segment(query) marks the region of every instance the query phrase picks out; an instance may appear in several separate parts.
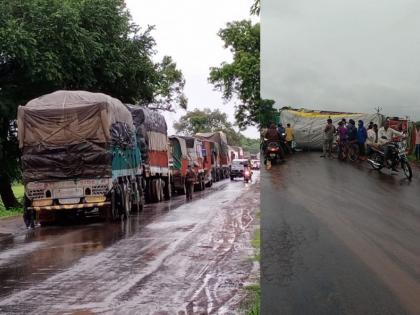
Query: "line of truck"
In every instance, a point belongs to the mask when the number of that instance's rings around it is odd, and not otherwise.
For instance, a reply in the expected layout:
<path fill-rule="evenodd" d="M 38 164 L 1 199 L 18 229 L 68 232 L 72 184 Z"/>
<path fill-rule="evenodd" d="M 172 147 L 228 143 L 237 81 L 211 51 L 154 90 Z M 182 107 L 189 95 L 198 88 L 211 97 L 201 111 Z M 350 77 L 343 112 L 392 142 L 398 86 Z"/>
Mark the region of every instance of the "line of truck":
<path fill-rule="evenodd" d="M 24 218 L 27 226 L 34 226 L 37 221 L 42 224 L 55 220 L 57 215 L 70 212 L 79 215 L 99 214 L 103 218 L 111 221 L 129 215 L 132 210 L 141 211 L 145 203 L 157 202 L 170 199 L 173 193 L 185 194 L 185 176 L 189 164 L 193 167 L 197 175 L 196 190 L 203 190 L 217 181 L 230 177 L 230 164 L 233 159 L 242 158 L 244 154 L 242 148 L 229 146 L 224 132 L 202 133 L 191 136 L 182 136 L 176 135 L 168 137 L 166 121 L 162 115 L 146 107 L 125 104 L 105 94 L 82 91 L 56 91 L 56 92 L 39 97 L 18 108 L 18 135 L 22 158 L 23 179 L 25 187 Z"/>

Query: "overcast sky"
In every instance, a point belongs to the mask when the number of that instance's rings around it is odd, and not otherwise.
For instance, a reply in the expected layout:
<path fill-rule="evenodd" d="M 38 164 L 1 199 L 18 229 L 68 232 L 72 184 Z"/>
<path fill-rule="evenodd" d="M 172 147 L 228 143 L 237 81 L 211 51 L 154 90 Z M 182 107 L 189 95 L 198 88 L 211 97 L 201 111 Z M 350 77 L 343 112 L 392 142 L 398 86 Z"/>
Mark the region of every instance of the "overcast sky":
<path fill-rule="evenodd" d="M 279 107 L 290 106 L 332 110 L 372 112 L 375 107 L 382 106 L 384 114 L 404 116 L 408 115 L 413 119 L 420 120 L 420 1 L 362 0 L 343 1 L 335 0 L 263 0 L 261 17 L 262 25 L 262 97 L 274 99 Z"/>
<path fill-rule="evenodd" d="M 135 23 L 141 26 L 155 25 L 156 29 L 152 34 L 157 43 L 158 57 L 160 58 L 164 55 L 171 55 L 184 74 L 186 81 L 185 93 L 189 100 L 189 105 L 188 109 L 208 107 L 212 109 L 218 108 L 227 113 L 231 121 L 234 122 L 234 102 L 226 103 L 222 100 L 222 94 L 213 90 L 213 86 L 207 82 L 210 67 L 219 66 L 222 61 L 231 61 L 232 57 L 230 51 L 223 48 L 223 43 L 216 33 L 228 22 L 250 18 L 249 12 L 253 0 L 179 0 L 175 1 L 167 0 L 125 0 Z M 178 109 L 177 113 L 165 114 L 167 120 L 170 133 L 174 133 L 173 122 L 186 112 Z M 249 137 L 258 138 L 256 128 L 250 128 L 243 133 Z"/>

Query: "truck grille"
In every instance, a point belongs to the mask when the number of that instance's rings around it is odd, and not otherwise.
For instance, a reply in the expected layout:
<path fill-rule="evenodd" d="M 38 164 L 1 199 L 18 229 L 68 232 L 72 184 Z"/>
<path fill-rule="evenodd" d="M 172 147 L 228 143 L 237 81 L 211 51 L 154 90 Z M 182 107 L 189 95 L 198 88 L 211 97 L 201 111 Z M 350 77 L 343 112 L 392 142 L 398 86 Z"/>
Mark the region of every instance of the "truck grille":
<path fill-rule="evenodd" d="M 108 186 L 106 185 L 95 185 L 97 186 L 92 186 L 92 195 L 105 195 L 108 191 Z"/>
<path fill-rule="evenodd" d="M 35 189 L 33 190 L 29 190 L 28 189 L 27 194 L 30 199 L 41 199 L 45 198 L 44 191 L 44 189 Z"/>

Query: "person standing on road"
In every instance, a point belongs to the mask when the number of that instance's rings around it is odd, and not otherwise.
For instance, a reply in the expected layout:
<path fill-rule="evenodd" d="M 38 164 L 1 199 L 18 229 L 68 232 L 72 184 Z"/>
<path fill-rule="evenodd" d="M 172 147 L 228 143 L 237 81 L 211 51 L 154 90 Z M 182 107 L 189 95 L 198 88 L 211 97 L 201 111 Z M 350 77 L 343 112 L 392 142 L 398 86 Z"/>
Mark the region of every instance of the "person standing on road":
<path fill-rule="evenodd" d="M 294 131 L 291 127 L 290 123 L 288 123 L 286 129 L 285 128 L 286 140 L 288 145 L 292 152 L 295 152 L 294 148 L 292 144 L 292 143 L 294 140 Z"/>
<path fill-rule="evenodd" d="M 367 137 L 367 131 L 362 120 L 359 120 L 358 123 L 357 136 L 357 140 L 359 148 L 360 159 L 363 160 L 365 159 L 366 152 L 365 147 L 365 145 Z"/>
<path fill-rule="evenodd" d="M 196 181 L 196 175 L 190 164 L 188 167 L 188 169 L 186 175 L 186 196 L 187 200 L 192 200 L 192 197 L 194 189 L 194 185 Z"/>
<path fill-rule="evenodd" d="M 327 120 L 327 124 L 324 130 L 324 136 L 323 151 L 323 155 L 320 156 L 323 157 L 327 157 L 327 154 L 331 159 L 332 155 L 332 146 L 336 132 L 336 127 L 332 124 L 332 120 L 330 118 Z"/>
<path fill-rule="evenodd" d="M 343 121 L 340 121 L 338 125 L 337 131 L 338 137 L 338 152 L 340 158 L 341 154 L 341 153 L 347 143 L 348 133 L 347 129 Z"/>
<path fill-rule="evenodd" d="M 349 143 L 356 143 L 357 141 L 357 129 L 355 125 L 355 121 L 353 119 L 349 119 L 349 122 L 347 126 L 348 135 L 348 139 Z"/>
<path fill-rule="evenodd" d="M 415 140 L 416 147 L 415 145 L 416 160 L 419 161 L 420 159 L 420 124 L 417 124 L 415 130 Z"/>
<path fill-rule="evenodd" d="M 377 147 L 378 141 L 378 128 L 377 124 L 373 124 L 372 127 L 370 124 L 367 131 L 367 137 L 366 141 L 367 149 L 367 156 L 370 156 L 372 153 L 372 149 L 373 147 Z"/>

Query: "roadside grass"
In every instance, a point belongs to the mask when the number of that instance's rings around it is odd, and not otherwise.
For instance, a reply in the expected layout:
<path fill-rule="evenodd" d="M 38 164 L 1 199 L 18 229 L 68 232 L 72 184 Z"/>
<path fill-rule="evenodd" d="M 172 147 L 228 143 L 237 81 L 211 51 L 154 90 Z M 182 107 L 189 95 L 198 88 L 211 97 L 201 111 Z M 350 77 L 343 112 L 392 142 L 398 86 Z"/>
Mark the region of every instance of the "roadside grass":
<path fill-rule="evenodd" d="M 252 246 L 256 249 L 256 253 L 253 258 L 254 260 L 259 261 L 260 261 L 261 257 L 260 251 L 261 241 L 261 233 L 260 228 L 259 228 L 255 230 L 253 238 L 251 242 Z"/>
<path fill-rule="evenodd" d="M 256 284 L 245 287 L 245 288 L 247 292 L 247 296 L 246 301 L 243 305 L 244 309 L 246 309 L 245 315 L 260 315 L 261 292 L 260 284 Z"/>
<path fill-rule="evenodd" d="M 23 213 L 23 208 L 15 208 L 6 210 L 2 202 L 0 200 L 0 218 L 8 217 L 13 216 L 19 215 Z M 24 186 L 21 184 L 16 184 L 12 186 L 12 189 L 17 199 L 21 202 L 22 202 L 24 195 Z"/>
<path fill-rule="evenodd" d="M 245 287 L 246 292 L 246 296 L 242 305 L 243 310 L 245 310 L 245 315 L 260 315 L 261 292 L 261 288 L 259 283 L 251 285 Z M 261 231 L 258 227 L 254 232 L 253 239 L 252 237 L 251 244 L 255 248 L 256 253 L 251 260 L 260 262 L 261 256 L 260 252 L 261 240 Z M 260 216 L 260 212 L 258 212 L 257 215 L 258 219 Z"/>

